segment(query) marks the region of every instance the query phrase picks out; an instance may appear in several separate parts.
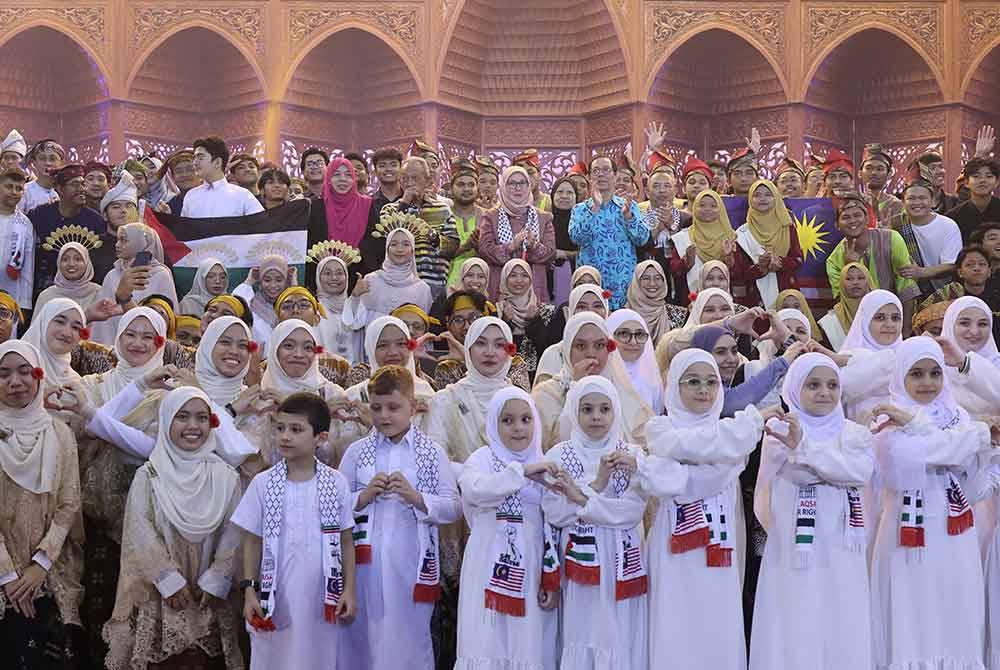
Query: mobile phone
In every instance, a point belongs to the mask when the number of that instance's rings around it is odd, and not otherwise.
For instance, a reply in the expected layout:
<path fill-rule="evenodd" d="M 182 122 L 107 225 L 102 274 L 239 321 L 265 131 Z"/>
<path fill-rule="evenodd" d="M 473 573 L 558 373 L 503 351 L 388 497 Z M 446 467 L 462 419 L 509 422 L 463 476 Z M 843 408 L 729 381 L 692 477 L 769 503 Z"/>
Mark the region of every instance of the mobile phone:
<path fill-rule="evenodd" d="M 149 266 L 152 260 L 152 255 L 150 251 L 141 251 L 135 255 L 132 265 L 134 267 L 145 266 Z"/>

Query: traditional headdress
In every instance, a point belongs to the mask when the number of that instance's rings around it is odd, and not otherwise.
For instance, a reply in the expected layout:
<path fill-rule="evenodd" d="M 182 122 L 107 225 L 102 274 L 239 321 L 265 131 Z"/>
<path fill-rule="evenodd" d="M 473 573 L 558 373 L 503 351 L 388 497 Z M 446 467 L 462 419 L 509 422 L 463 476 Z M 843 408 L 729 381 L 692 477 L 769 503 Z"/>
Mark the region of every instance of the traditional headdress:
<path fill-rule="evenodd" d="M 422 219 L 414 214 L 403 212 L 396 210 L 381 215 L 372 233 L 372 237 L 388 239 L 390 233 L 397 229 L 405 229 L 412 235 L 415 241 L 426 241 L 431 231 L 429 225 Z"/>
<path fill-rule="evenodd" d="M 308 261 L 317 263 L 323 259 L 332 256 L 340 258 L 348 267 L 363 260 L 361 254 L 358 249 L 338 240 L 327 240 L 315 244 L 308 250 L 307 255 Z"/>
<path fill-rule="evenodd" d="M 888 171 L 892 171 L 894 165 L 892 157 L 886 152 L 881 144 L 874 143 L 864 145 L 864 148 L 861 163 L 862 169 L 866 163 L 873 160 L 883 162 L 886 166 Z"/>
<path fill-rule="evenodd" d="M 471 176 L 478 179 L 479 171 L 474 163 L 467 158 L 457 158 L 451 161 L 450 170 L 451 181 L 455 179 L 459 176 L 464 175 Z"/>
<path fill-rule="evenodd" d="M 838 149 L 832 149 L 822 164 L 824 174 L 827 175 L 836 170 L 844 170 L 848 172 L 853 176 L 855 173 L 855 165 L 848 155 Z"/>
<path fill-rule="evenodd" d="M 759 171 L 756 154 L 748 147 L 744 147 L 734 153 L 730 159 L 726 166 L 726 171 L 727 177 L 736 167 L 748 166 L 753 168 L 756 174 Z"/>
<path fill-rule="evenodd" d="M 27 152 L 27 148 L 26 143 L 22 135 L 14 128 L 0 144 L 0 154 L 8 152 L 16 153 L 23 159 Z"/>
<path fill-rule="evenodd" d="M 57 252 L 66 244 L 72 242 L 79 243 L 90 251 L 100 248 L 103 243 L 98 234 L 79 225 L 73 224 L 66 226 L 61 226 L 47 236 L 41 244 L 41 248 L 46 251 Z"/>
<path fill-rule="evenodd" d="M 538 149 L 530 148 L 525 150 L 513 158 L 512 163 L 515 165 L 523 163 L 527 163 L 533 165 L 536 169 L 540 167 L 540 159 Z"/>
<path fill-rule="evenodd" d="M 474 158 L 479 172 L 492 172 L 499 178 L 499 168 L 490 156 L 486 155 L 479 155 Z"/>

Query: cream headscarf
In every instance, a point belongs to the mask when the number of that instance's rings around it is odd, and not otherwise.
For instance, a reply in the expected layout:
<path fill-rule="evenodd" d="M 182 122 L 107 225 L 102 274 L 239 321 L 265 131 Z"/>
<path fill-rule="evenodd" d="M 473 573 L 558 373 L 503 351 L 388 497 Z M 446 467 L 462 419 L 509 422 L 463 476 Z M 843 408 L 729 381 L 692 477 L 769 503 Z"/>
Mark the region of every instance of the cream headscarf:
<path fill-rule="evenodd" d="M 511 324 L 513 331 L 519 334 L 523 332 L 530 320 L 527 314 L 537 310 L 539 302 L 533 286 L 532 271 L 529 265 L 522 259 L 516 258 L 508 261 L 502 268 L 499 283 L 499 292 L 498 313 L 503 319 Z M 525 292 L 518 294 L 512 293 L 508 288 L 508 279 L 514 268 L 520 268 L 528 275 L 529 281 Z"/>
<path fill-rule="evenodd" d="M 957 299 L 949 305 L 945 313 L 942 330 L 942 336 L 952 343 L 961 351 L 965 351 L 964 347 L 959 343 L 955 336 L 955 326 L 961 312 L 967 309 L 974 308 L 983 313 L 990 323 L 989 334 L 986 341 L 975 353 L 987 359 L 996 367 L 1000 367 L 1000 352 L 993 335 L 993 317 L 989 306 L 980 298 L 973 296 L 964 296 Z"/>
<path fill-rule="evenodd" d="M 618 354 L 636 392 L 649 406 L 654 416 L 663 412 L 663 396 L 661 382 L 661 377 L 654 353 L 652 338 L 648 338 L 646 342 L 642 353 L 639 358 L 632 362 L 627 361 Z M 648 333 L 648 329 L 640 314 L 630 309 L 621 309 L 614 312 L 606 321 L 608 331 L 613 335 L 624 323 L 635 322 Z"/>
<path fill-rule="evenodd" d="M 48 302 L 34 315 L 31 325 L 21 338 L 30 344 L 40 353 L 41 365 L 45 372 L 45 385 L 59 386 L 80 380 L 80 376 L 71 366 L 71 352 L 59 355 L 53 353 L 48 345 L 46 332 L 53 319 L 64 312 L 73 311 L 78 315 L 81 322 L 86 326 L 86 318 L 82 309 L 76 302 L 68 298 L 57 298 Z"/>
<path fill-rule="evenodd" d="M 72 299 L 85 309 L 96 302 L 101 285 L 93 282 L 94 268 L 88 249 L 78 242 L 68 242 L 60 248 L 56 261 L 57 273 L 54 279 L 54 284 L 45 289 L 38 297 L 34 307 L 36 314 L 49 301 L 59 297 Z M 70 250 L 76 251 L 82 256 L 85 266 L 84 274 L 78 279 L 71 281 L 66 279 L 59 267 L 65 253 Z"/>
<path fill-rule="evenodd" d="M 273 328 L 278 324 L 278 319 L 274 305 L 264 294 L 262 284 L 265 273 L 272 270 L 276 270 L 286 278 L 285 289 L 294 283 L 290 280 L 289 263 L 284 257 L 275 254 L 263 257 L 258 267 L 258 274 L 261 285 L 255 290 L 250 306 L 255 320 L 260 319 Z"/>
<path fill-rule="evenodd" d="M 600 272 L 596 267 L 589 265 L 581 265 L 576 268 L 571 276 L 571 287 L 575 287 L 580 280 L 585 275 L 591 275 L 596 281 L 587 283 L 593 283 L 599 286 L 602 286 L 602 276 Z"/>
<path fill-rule="evenodd" d="M 239 475 L 216 454 L 216 433 L 211 428 L 205 443 L 196 451 L 186 451 L 176 446 L 170 438 L 171 423 L 176 415 L 186 403 L 193 399 L 201 399 L 211 412 L 211 402 L 202 390 L 193 387 L 185 386 L 170 391 L 160 403 L 157 441 L 149 458 L 150 480 L 154 498 L 160 510 L 172 525 L 188 542 L 198 543 L 213 533 L 226 522 L 229 504 L 239 483 Z"/>
<path fill-rule="evenodd" d="M 146 363 L 140 366 L 133 366 L 125 359 L 121 344 L 121 336 L 132 322 L 141 317 L 147 318 L 158 336 L 166 338 L 166 325 L 160 314 L 148 307 L 138 307 L 130 310 L 120 319 L 114 341 L 114 349 L 117 359 L 116 367 L 109 372 L 98 375 L 88 375 L 83 382 L 93 384 L 93 393 L 98 404 L 102 405 L 114 398 L 121 390 L 147 373 L 163 365 L 164 346 L 160 346 Z"/>
<path fill-rule="evenodd" d="M 324 377 L 319 370 L 319 355 L 314 356 L 312 363 L 305 373 L 300 377 L 294 378 L 288 375 L 281 366 L 278 359 L 278 353 L 282 343 L 296 330 L 302 329 L 310 336 L 315 344 L 319 345 L 318 336 L 314 328 L 304 321 L 297 319 L 289 319 L 279 323 L 270 338 L 267 354 L 267 365 L 261 383 L 261 388 L 274 390 L 283 397 L 298 392 L 307 392 L 317 394 L 329 400 L 341 389 Z"/>
<path fill-rule="evenodd" d="M 420 280 L 418 273 L 415 259 L 416 249 L 416 243 L 413 234 L 403 228 L 398 228 L 391 231 L 386 237 L 385 245 L 386 249 L 386 254 L 381 267 L 380 276 L 387 285 L 394 287 L 407 287 Z M 388 253 L 388 249 L 392 239 L 399 235 L 403 235 L 409 240 L 412 251 L 410 259 L 407 263 L 400 265 L 393 263 Z"/>
<path fill-rule="evenodd" d="M 720 269 L 726 277 L 727 287 L 728 291 L 731 291 L 731 273 L 729 267 L 721 261 L 715 260 L 711 260 L 702 265 L 699 275 L 699 282 L 697 286 L 688 288 L 694 291 L 699 291 L 703 290 L 705 280 L 711 270 L 716 269 Z"/>
<path fill-rule="evenodd" d="M 201 317 L 204 312 L 207 302 L 215 296 L 209 292 L 206 283 L 206 275 L 216 266 L 222 267 L 225 272 L 225 266 L 219 259 L 209 258 L 200 263 L 196 272 L 191 289 L 180 302 L 177 314 Z"/>
<path fill-rule="evenodd" d="M 890 385 L 890 401 L 898 407 L 913 413 L 920 412 L 938 428 L 944 430 L 958 423 L 968 421 L 970 417 L 967 411 L 954 400 L 947 375 L 942 375 L 943 385 L 938 396 L 928 404 L 919 403 L 910 396 L 905 388 L 905 379 L 911 368 L 921 360 L 929 359 L 935 361 L 944 373 L 946 367 L 942 350 L 933 337 L 915 336 L 903 341 L 896 349 L 896 366 Z"/>
<path fill-rule="evenodd" d="M 328 313 L 328 317 L 342 314 L 347 297 L 349 280 L 350 276 L 349 270 L 344 260 L 337 256 L 327 256 L 321 260 L 317 265 L 316 272 L 316 283 L 317 289 L 316 296 L 318 300 L 324 307 Z M 319 278 L 325 266 L 331 262 L 335 262 L 339 264 L 344 271 L 346 279 L 343 291 L 339 295 L 328 292 L 323 285 Z"/>
<path fill-rule="evenodd" d="M 666 308 L 668 289 L 667 279 L 658 261 L 653 260 L 642 261 L 637 265 L 627 292 L 627 306 L 641 315 L 652 340 L 656 341 L 671 328 L 670 321 Z M 640 283 L 640 278 L 651 267 L 664 280 L 661 288 L 654 297 L 647 296 Z"/>
<path fill-rule="evenodd" d="M 231 316 L 223 316 L 215 319 L 206 329 L 198 346 L 195 357 L 195 374 L 199 385 L 217 406 L 223 407 L 234 401 L 244 389 L 243 380 L 249 369 L 249 361 L 234 377 L 227 377 L 220 373 L 212 359 L 213 350 L 224 332 L 234 325 L 238 325 L 247 339 L 252 340 L 250 328 L 241 319 Z"/>
<path fill-rule="evenodd" d="M 728 304 L 733 314 L 735 314 L 735 306 L 731 295 L 719 288 L 712 287 L 699 292 L 695 300 L 690 307 L 689 315 L 684 327 L 686 329 L 696 326 L 702 325 L 702 313 L 707 303 L 712 297 L 717 296 L 722 297 Z"/>
<path fill-rule="evenodd" d="M 491 398 L 495 393 L 509 385 L 507 378 L 511 363 L 510 357 L 505 353 L 506 361 L 500 370 L 492 376 L 486 376 L 479 371 L 474 364 L 471 357 L 471 347 L 489 326 L 495 326 L 499 328 L 507 343 L 513 343 L 513 336 L 508 325 L 500 319 L 493 317 L 480 317 L 470 326 L 464 341 L 466 370 L 466 376 L 450 386 L 452 390 L 475 401 L 474 409 L 484 415 Z"/>
<path fill-rule="evenodd" d="M 489 285 L 490 269 L 488 264 L 484 259 L 477 257 L 472 257 L 465 260 L 460 267 L 456 282 L 448 288 L 448 295 L 459 290 L 470 290 L 465 286 L 464 281 L 467 274 L 473 267 L 477 267 L 483 271 L 486 277 L 486 281 L 482 292 L 486 291 Z"/>
<path fill-rule="evenodd" d="M 389 326 L 394 326 L 400 330 L 407 339 L 411 338 L 409 329 L 401 319 L 391 316 L 383 316 L 374 320 L 366 329 L 364 343 L 365 353 L 373 375 L 381 366 L 376 363 L 375 351 L 383 330 Z M 419 398 L 431 397 L 434 393 L 433 388 L 416 371 L 413 353 L 411 351 L 404 366 L 410 371 L 413 377 L 415 386 L 415 395 Z"/>
<path fill-rule="evenodd" d="M 897 348 L 902 341 L 901 334 L 891 345 L 882 345 L 875 340 L 871 333 L 870 328 L 874 315 L 885 305 L 892 304 L 896 306 L 902 319 L 903 311 L 901 302 L 896 295 L 885 290 L 877 289 L 863 296 L 859 304 L 857 312 L 840 350 L 842 352 L 848 352 L 852 350 L 864 350 L 877 351 Z"/>
<path fill-rule="evenodd" d="M 0 404 L 0 468 L 19 486 L 35 494 L 51 493 L 54 488 L 60 446 L 52 418 L 44 408 L 43 383 L 39 383 L 38 391 L 26 407 L 19 409 Z M 32 367 L 41 367 L 41 358 L 37 349 L 29 343 L 19 340 L 8 340 L 0 345 L 0 360 L 9 353 L 20 354 Z"/>

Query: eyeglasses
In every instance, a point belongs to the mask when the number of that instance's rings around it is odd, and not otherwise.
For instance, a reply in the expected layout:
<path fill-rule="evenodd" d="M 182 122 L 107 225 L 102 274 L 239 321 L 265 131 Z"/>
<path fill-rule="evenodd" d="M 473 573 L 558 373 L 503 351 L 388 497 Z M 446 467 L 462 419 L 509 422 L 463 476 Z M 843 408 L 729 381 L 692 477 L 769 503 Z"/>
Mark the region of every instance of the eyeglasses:
<path fill-rule="evenodd" d="M 703 388 L 710 389 L 717 387 L 720 383 L 717 378 L 702 379 L 694 377 L 689 377 L 680 381 L 680 386 L 686 386 L 689 390 L 697 391 Z"/>
<path fill-rule="evenodd" d="M 507 184 L 510 188 L 527 188 L 529 184 L 527 181 L 508 181 Z"/>
<path fill-rule="evenodd" d="M 622 330 L 614 332 L 614 339 L 626 342 L 634 342 L 638 344 L 644 344 L 649 338 L 649 334 L 641 330 L 634 331 Z"/>
<path fill-rule="evenodd" d="M 467 326 L 472 326 L 470 325 L 483 316 L 479 314 L 478 314 L 467 317 L 459 316 L 453 316 L 449 319 L 449 323 L 460 328 Z"/>
<path fill-rule="evenodd" d="M 298 313 L 299 312 L 308 312 L 313 310 L 313 303 L 306 301 L 298 302 L 286 301 L 281 304 L 281 309 Z"/>
<path fill-rule="evenodd" d="M 314 160 L 308 160 L 304 162 L 305 167 L 310 168 L 325 167 L 326 163 L 321 159 Z"/>
<path fill-rule="evenodd" d="M 14 321 L 15 315 L 12 310 L 5 308 L 0 308 L 0 321 L 8 322 L 8 321 Z"/>

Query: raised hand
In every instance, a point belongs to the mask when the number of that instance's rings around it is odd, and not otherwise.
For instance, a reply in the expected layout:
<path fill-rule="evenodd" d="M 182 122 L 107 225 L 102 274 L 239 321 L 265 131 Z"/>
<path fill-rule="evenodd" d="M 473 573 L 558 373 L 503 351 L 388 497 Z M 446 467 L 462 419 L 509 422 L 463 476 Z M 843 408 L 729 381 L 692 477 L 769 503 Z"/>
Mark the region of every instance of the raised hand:
<path fill-rule="evenodd" d="M 761 138 L 758 130 L 756 127 L 752 127 L 751 132 L 751 137 L 745 139 L 748 146 L 755 154 L 759 154 L 761 149 Z"/>
<path fill-rule="evenodd" d="M 871 413 L 873 418 L 877 419 L 882 416 L 886 416 L 887 420 L 876 427 L 872 432 L 877 434 L 886 428 L 893 426 L 901 428 L 913 421 L 914 415 L 889 403 L 880 403 L 873 408 Z"/>
<path fill-rule="evenodd" d="M 994 128 L 990 125 L 984 125 L 979 130 L 977 134 L 975 150 L 974 156 L 984 158 L 989 157 L 993 150 L 996 136 Z"/>
<path fill-rule="evenodd" d="M 363 274 L 357 273 L 357 279 L 352 293 L 352 297 L 359 298 L 361 297 L 370 291 L 369 285 Z"/>
<path fill-rule="evenodd" d="M 789 449 L 794 449 L 800 444 L 803 434 L 799 420 L 794 414 L 787 414 L 781 420 L 787 427 L 787 431 L 778 431 L 765 423 L 764 433 L 778 440 Z"/>
<path fill-rule="evenodd" d="M 933 338 L 941 347 L 946 365 L 957 368 L 961 366 L 964 362 L 966 354 L 952 341 L 942 336 Z"/>
<path fill-rule="evenodd" d="M 666 139 L 666 132 L 663 124 L 652 121 L 651 120 L 644 130 L 647 140 L 647 145 L 650 149 L 655 150 L 661 148 Z"/>

